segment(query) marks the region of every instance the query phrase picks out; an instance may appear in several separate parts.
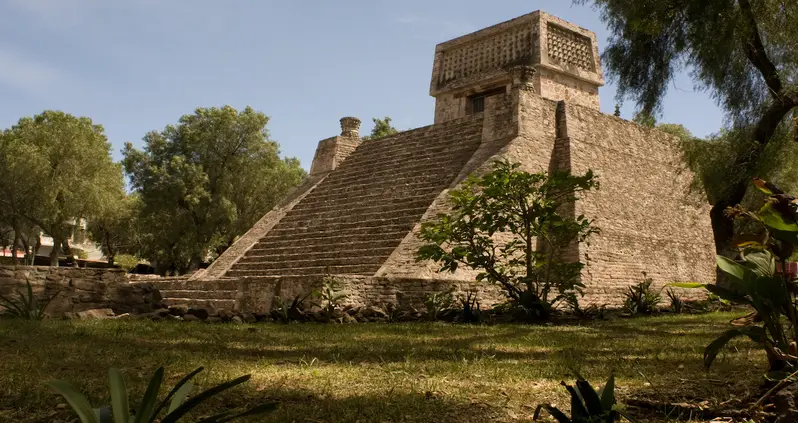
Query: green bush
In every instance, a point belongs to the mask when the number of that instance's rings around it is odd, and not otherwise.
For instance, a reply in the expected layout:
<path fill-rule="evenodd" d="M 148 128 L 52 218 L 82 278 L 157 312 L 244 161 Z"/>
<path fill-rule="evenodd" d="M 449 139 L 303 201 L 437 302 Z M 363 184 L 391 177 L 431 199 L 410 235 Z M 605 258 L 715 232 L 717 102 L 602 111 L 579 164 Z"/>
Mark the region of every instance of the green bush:
<path fill-rule="evenodd" d="M 155 422 L 172 423 L 179 421 L 197 406 L 206 400 L 222 392 L 249 380 L 250 375 L 243 376 L 208 389 L 187 399 L 193 385 L 191 379 L 204 369 L 201 367 L 187 375 L 176 385 L 172 388 L 167 396 L 159 402 L 157 397 L 164 377 L 164 367 L 157 369 L 150 381 L 143 397 L 139 403 L 135 413 L 131 416 L 127 387 L 120 371 L 111 367 L 109 371 L 109 391 L 112 405 L 92 408 L 87 398 L 68 382 L 61 380 L 49 381 L 48 385 L 65 398 L 82 423 L 151 423 Z M 228 422 L 242 417 L 260 415 L 275 410 L 279 404 L 272 402 L 260 405 L 247 410 L 233 409 L 197 421 L 208 423 L 219 423 Z M 159 418 L 162 413 L 166 414 Z"/>
<path fill-rule="evenodd" d="M 126 254 L 119 254 L 114 257 L 114 264 L 118 266 L 127 272 L 129 272 L 133 269 L 139 264 L 140 260 L 136 257 L 132 255 Z"/>
<path fill-rule="evenodd" d="M 738 236 L 736 243 L 739 249 L 739 259 L 735 260 L 722 256 L 716 258 L 717 265 L 727 276 L 729 286 L 720 286 L 713 284 L 685 283 L 670 284 L 674 286 L 705 289 L 727 301 L 751 306 L 754 312 L 732 321 L 734 328 L 727 330 L 707 346 L 704 353 L 704 365 L 709 368 L 723 347 L 733 338 L 744 336 L 761 345 L 767 355 L 771 372 L 768 377 L 778 379 L 796 370 L 798 361 L 798 283 L 786 274 L 777 272 L 777 268 L 784 265 L 794 253 L 798 244 L 798 200 L 768 182 L 754 178 L 754 184 L 768 196 L 763 206 L 756 212 L 746 210 L 739 206 L 727 209 L 727 215 L 755 228 L 753 232 Z"/>
<path fill-rule="evenodd" d="M 420 238 L 426 243 L 417 250 L 416 259 L 420 261 L 431 260 L 440 264 L 440 271 L 455 272 L 461 265 L 479 271 L 475 279 L 497 284 L 502 287 L 509 300 L 524 310 L 528 319 L 548 320 L 556 306 L 565 300 L 568 295 L 581 295 L 584 286 L 579 277 L 584 264 L 568 257 L 567 250 L 599 231 L 586 216 L 571 216 L 567 211 L 580 194 L 598 186 L 592 171 L 578 177 L 565 172 L 531 173 L 519 170 L 520 165 L 504 161 L 497 161 L 492 164 L 492 170 L 484 175 L 469 177 L 460 188 L 451 191 L 449 197 L 453 210 L 421 225 Z"/>
<path fill-rule="evenodd" d="M 318 301 L 313 304 L 322 308 L 323 317 L 328 321 L 331 320 L 335 310 L 340 308 L 342 302 L 347 299 L 347 295 L 341 291 L 338 281 L 333 276 L 328 276 L 324 278 L 322 289 L 313 293 L 313 295 Z"/>
<path fill-rule="evenodd" d="M 597 392 L 582 376 L 577 376 L 576 387 L 561 382 L 571 396 L 571 417 L 566 416 L 561 410 L 549 404 L 539 404 L 533 416 L 533 420 L 538 420 L 541 410 L 545 410 L 560 423 L 612 423 L 618 420 L 622 416 L 631 421 L 624 413 L 622 409 L 616 405 L 616 400 L 614 394 L 614 377 L 611 375 L 604 387 Z"/>
<path fill-rule="evenodd" d="M 453 296 L 451 292 L 435 292 L 427 295 L 424 302 L 427 312 L 427 316 L 430 321 L 435 321 L 439 319 L 441 313 L 451 308 L 453 301 Z"/>
<path fill-rule="evenodd" d="M 643 271 L 643 281 L 635 285 L 629 287 L 627 292 L 625 293 L 624 310 L 632 316 L 639 315 L 650 315 L 654 313 L 658 310 L 657 306 L 661 300 L 661 295 L 652 288 L 653 280 L 647 276 Z"/>
<path fill-rule="evenodd" d="M 29 280 L 26 280 L 26 292 L 16 291 L 17 298 L 7 297 L 0 295 L 0 306 L 5 309 L 3 314 L 18 318 L 29 320 L 42 320 L 45 316 L 45 311 L 50 303 L 59 293 L 59 291 L 42 301 L 39 301 L 34 294 Z"/>
<path fill-rule="evenodd" d="M 671 311 L 677 314 L 682 313 L 685 305 L 684 301 L 679 294 L 674 291 L 674 290 L 669 288 L 666 292 L 666 294 L 670 302 L 671 306 Z"/>

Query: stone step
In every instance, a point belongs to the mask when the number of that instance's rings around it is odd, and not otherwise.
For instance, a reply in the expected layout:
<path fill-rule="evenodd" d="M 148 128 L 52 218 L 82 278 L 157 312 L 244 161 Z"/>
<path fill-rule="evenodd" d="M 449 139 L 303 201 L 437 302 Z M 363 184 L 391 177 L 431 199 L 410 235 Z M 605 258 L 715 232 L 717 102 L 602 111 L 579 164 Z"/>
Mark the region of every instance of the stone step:
<path fill-rule="evenodd" d="M 271 254 L 267 253 L 261 253 L 265 250 L 250 249 L 237 263 L 253 263 L 269 261 L 275 262 L 282 261 L 289 261 L 306 259 L 331 259 L 349 257 L 360 257 L 369 255 L 382 256 L 388 257 L 396 248 L 392 246 L 386 248 L 352 249 L 330 250 L 328 247 L 318 252 L 308 252 L 304 249 L 296 249 L 301 252 L 292 253 L 276 252 Z"/>
<path fill-rule="evenodd" d="M 415 218 L 421 208 L 419 205 L 415 207 L 385 211 L 346 214 L 343 218 L 339 213 L 314 213 L 311 211 L 304 211 L 303 213 L 289 214 L 280 222 L 280 226 L 286 227 L 291 227 L 305 225 L 309 224 L 320 225 L 337 222 L 345 223 L 352 222 L 362 222 L 367 225 L 371 226 L 375 226 L 376 222 L 382 222 L 382 224 L 388 224 L 402 222 L 409 217 Z"/>
<path fill-rule="evenodd" d="M 241 261 L 234 264 L 232 268 L 236 270 L 266 270 L 311 267 L 326 267 L 356 265 L 381 265 L 385 260 L 387 256 L 377 255 L 370 255 L 366 256 L 341 257 L 335 258 L 314 258 L 285 261 L 264 259 L 263 261 L 242 263 Z"/>
<path fill-rule="evenodd" d="M 323 253 L 332 251 L 343 252 L 342 254 L 347 254 L 351 251 L 388 249 L 392 251 L 400 242 L 398 236 L 386 237 L 386 239 L 374 239 L 366 241 L 345 243 L 346 248 L 332 249 L 329 244 L 313 245 L 297 245 L 286 243 L 274 243 L 266 245 L 254 245 L 244 256 L 262 256 L 279 254 L 292 255 L 312 254 Z"/>
<path fill-rule="evenodd" d="M 235 299 L 237 291 L 233 290 L 179 290 L 160 290 L 161 294 L 163 298 L 181 298 L 204 299 Z"/>
<path fill-rule="evenodd" d="M 232 277 L 261 276 L 279 275 L 290 276 L 307 276 L 331 274 L 348 275 L 373 275 L 382 266 L 378 265 L 342 265 L 340 266 L 316 266 L 301 268 L 296 268 L 274 269 L 268 271 L 256 270 L 243 270 L 231 269 L 227 271 L 226 275 Z"/>
<path fill-rule="evenodd" d="M 381 220 L 364 221 L 363 224 L 344 222 L 340 222 L 328 221 L 324 224 L 315 224 L 311 219 L 307 223 L 308 226 L 298 226 L 278 227 L 270 232 L 264 239 L 273 237 L 294 236 L 324 236 L 340 234 L 354 235 L 365 234 L 372 234 L 376 235 L 388 232 L 395 232 L 412 229 L 415 220 L 411 217 L 405 217 L 386 222 Z"/>
<path fill-rule="evenodd" d="M 329 203 L 333 202 L 342 203 L 358 202 L 363 203 L 371 201 L 377 201 L 381 199 L 414 196 L 418 197 L 433 194 L 439 192 L 443 189 L 439 177 L 434 180 L 404 184 L 402 183 L 387 185 L 380 187 L 352 186 L 346 191 L 337 191 L 325 189 L 324 192 L 317 195 L 310 195 L 303 200 L 310 204 L 321 203 Z"/>
<path fill-rule="evenodd" d="M 343 174 L 350 170 L 359 168 L 363 166 L 370 170 L 394 168 L 398 165 L 406 164 L 411 159 L 414 164 L 424 161 L 433 161 L 438 159 L 443 156 L 455 156 L 461 154 L 472 154 L 474 150 L 474 146 L 479 144 L 481 140 L 477 139 L 470 139 L 458 144 L 454 146 L 448 143 L 440 143 L 428 144 L 419 148 L 414 148 L 408 151 L 407 147 L 386 156 L 386 152 L 378 152 L 363 150 L 363 154 L 359 154 L 357 150 L 348 157 L 346 165 L 342 163 L 340 168 Z"/>
<path fill-rule="evenodd" d="M 351 184 L 359 184 L 365 181 L 373 182 L 378 181 L 381 183 L 392 184 L 394 180 L 422 175 L 436 175 L 453 173 L 455 167 L 450 164 L 453 161 L 467 161 L 470 155 L 466 157 L 440 157 L 435 160 L 425 161 L 421 162 L 421 164 L 409 165 L 405 162 L 405 166 L 398 165 L 390 168 L 375 170 L 374 171 L 359 169 L 355 169 L 351 172 L 341 173 L 337 173 L 329 177 L 321 184 L 336 187 Z"/>
<path fill-rule="evenodd" d="M 410 231 L 408 230 L 397 231 L 397 232 L 378 234 L 367 234 L 353 235 L 341 234 L 329 236 L 295 237 L 280 238 L 276 237 L 272 238 L 266 237 L 253 246 L 255 248 L 284 247 L 295 247 L 325 245 L 337 249 L 348 245 L 372 242 L 376 244 L 381 241 L 392 240 L 398 244 L 401 239 Z"/>
<path fill-rule="evenodd" d="M 479 136 L 481 141 L 481 131 L 483 123 L 483 119 L 475 119 L 471 122 L 464 123 L 459 119 L 435 125 L 435 129 L 430 130 L 431 127 L 420 128 L 376 140 L 371 140 L 363 141 L 355 152 L 361 149 L 380 154 L 396 149 L 398 146 L 404 148 L 423 145 L 424 142 L 428 142 L 430 138 L 442 143 L 446 143 L 452 139 L 449 135 L 459 135 L 462 137 Z"/>
<path fill-rule="evenodd" d="M 215 309 L 217 310 L 224 309 L 232 311 L 235 310 L 235 300 L 231 299 L 206 299 L 184 298 L 163 298 L 162 303 L 167 306 L 180 305 L 185 305 L 196 308 Z"/>
<path fill-rule="evenodd" d="M 186 278 L 179 280 L 175 280 L 154 282 L 153 286 L 160 291 L 177 290 L 204 291 L 214 291 L 218 290 L 223 291 L 233 291 L 237 290 L 235 281 L 221 279 L 215 280 L 204 280 L 190 281 Z"/>
<path fill-rule="evenodd" d="M 290 211 L 286 217 L 301 212 L 307 212 L 320 213 L 331 212 L 340 213 L 345 212 L 349 215 L 354 212 L 358 212 L 364 214 L 402 210 L 408 210 L 418 208 L 427 208 L 437 196 L 427 196 L 411 197 L 399 199 L 392 199 L 389 201 L 381 201 L 374 205 L 346 204 L 331 204 L 327 205 L 301 202 Z"/>

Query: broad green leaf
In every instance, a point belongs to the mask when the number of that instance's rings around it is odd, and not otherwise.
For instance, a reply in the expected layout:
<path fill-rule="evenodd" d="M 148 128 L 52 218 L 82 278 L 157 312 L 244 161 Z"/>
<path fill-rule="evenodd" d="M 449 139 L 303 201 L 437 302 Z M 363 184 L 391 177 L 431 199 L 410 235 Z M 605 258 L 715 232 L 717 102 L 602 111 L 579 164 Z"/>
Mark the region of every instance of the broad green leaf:
<path fill-rule="evenodd" d="M 172 412 L 185 402 L 188 395 L 193 388 L 193 382 L 188 382 L 177 390 L 170 404 L 167 414 Z"/>
<path fill-rule="evenodd" d="M 128 423 L 129 415 L 129 411 L 128 396 L 125 383 L 124 378 L 120 371 L 115 368 L 109 368 L 109 387 L 111 399 L 112 410 L 115 423 Z"/>
<path fill-rule="evenodd" d="M 754 271 L 758 275 L 772 277 L 775 273 L 775 259 L 772 253 L 768 251 L 758 251 L 745 254 L 744 256 L 745 264 Z"/>
<path fill-rule="evenodd" d="M 674 287 L 690 289 L 703 288 L 701 289 L 706 288 L 707 284 L 694 282 L 676 282 L 674 283 L 670 283 L 665 285 L 665 287 Z"/>
<path fill-rule="evenodd" d="M 150 380 L 146 391 L 137 410 L 133 423 L 147 423 L 153 415 L 153 413 L 164 375 L 164 369 L 162 367 L 157 369 Z"/>
<path fill-rule="evenodd" d="M 540 410 L 544 409 L 559 423 L 573 423 L 564 413 L 555 407 L 548 404 L 540 404 L 536 409 L 532 420 L 537 420 L 540 414 Z"/>
<path fill-rule="evenodd" d="M 169 404 L 172 398 L 181 387 L 190 381 L 190 380 L 205 368 L 200 367 L 185 376 L 176 384 L 165 398 L 158 405 L 152 415 L 148 423 L 153 423 L 164 407 Z M 282 297 L 277 296 L 275 299 L 279 305 L 279 309 L 286 313 L 286 311 Z M 163 367 L 161 367 L 155 371 L 163 372 Z"/>
<path fill-rule="evenodd" d="M 726 257 L 718 255 L 716 258 L 717 264 L 720 269 L 729 275 L 740 281 L 744 281 L 746 278 L 748 269 L 736 262 Z"/>
<path fill-rule="evenodd" d="M 96 420 L 94 411 L 85 396 L 76 389 L 68 382 L 60 380 L 55 380 L 46 383 L 51 387 L 56 390 L 59 394 L 65 398 L 68 403 L 76 413 L 80 419 L 82 423 L 100 423 Z"/>
<path fill-rule="evenodd" d="M 704 357 L 704 367 L 709 368 L 719 353 L 721 349 L 733 339 L 740 336 L 747 336 L 756 342 L 760 342 L 764 341 L 764 329 L 757 327 L 753 327 L 749 328 L 741 328 L 728 330 L 714 340 L 705 348 Z"/>
<path fill-rule="evenodd" d="M 791 216 L 785 216 L 777 210 L 776 210 L 772 202 L 767 202 L 760 210 L 758 214 L 762 221 L 767 227 L 781 231 L 790 232 L 798 232 L 798 223 L 796 223 L 795 218 Z"/>
<path fill-rule="evenodd" d="M 608 380 L 606 384 L 602 389 L 601 396 L 601 403 L 603 410 L 611 410 L 615 403 L 614 393 L 615 383 L 614 375 L 611 375 Z"/>
<path fill-rule="evenodd" d="M 251 376 L 249 374 L 221 384 L 207 390 L 193 397 L 179 406 L 179 407 L 165 416 L 160 423 L 174 423 L 199 404 L 211 397 L 219 393 L 245 382 L 249 380 Z"/>

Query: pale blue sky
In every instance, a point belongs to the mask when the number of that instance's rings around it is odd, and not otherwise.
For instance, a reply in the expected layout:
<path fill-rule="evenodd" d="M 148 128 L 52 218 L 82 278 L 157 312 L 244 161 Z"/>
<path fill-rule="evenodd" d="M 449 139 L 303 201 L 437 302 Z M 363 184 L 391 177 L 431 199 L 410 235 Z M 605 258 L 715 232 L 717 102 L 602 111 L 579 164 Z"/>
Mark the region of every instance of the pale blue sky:
<path fill-rule="evenodd" d="M 339 133 L 339 117 L 354 115 L 364 120 L 363 134 L 371 130 L 371 117 L 390 115 L 401 130 L 431 124 L 434 103 L 428 92 L 435 44 L 538 9 L 542 9 L 597 33 L 602 50 L 608 34 L 596 11 L 586 6 L 572 6 L 570 0 L 554 0 L 362 1 L 291 0 L 0 0 L 0 129 L 13 125 L 20 118 L 51 108 L 89 117 L 103 126 L 114 147 L 114 157 L 119 160 L 121 147 L 127 140 L 139 146 L 145 132 L 161 128 L 197 108 L 229 104 L 239 109 L 249 105 L 270 116 L 269 130 L 286 155 L 299 157 L 305 169 L 309 167 L 318 141 Z M 660 121 L 682 123 L 699 136 L 718 131 L 724 117 L 706 93 L 693 91 L 689 75 L 681 74 L 670 91 Z M 610 83 L 600 90 L 603 112 L 613 113 L 615 89 Z M 622 109 L 624 118 L 631 118 L 635 106 L 628 100 Z"/>

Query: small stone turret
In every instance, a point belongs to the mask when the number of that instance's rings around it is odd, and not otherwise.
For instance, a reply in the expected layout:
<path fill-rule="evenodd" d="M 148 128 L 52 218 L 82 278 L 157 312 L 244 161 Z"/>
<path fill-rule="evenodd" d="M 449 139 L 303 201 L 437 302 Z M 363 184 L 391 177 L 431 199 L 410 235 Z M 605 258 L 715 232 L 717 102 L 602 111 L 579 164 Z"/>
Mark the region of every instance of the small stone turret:
<path fill-rule="evenodd" d="M 359 131 L 361 120 L 355 117 L 344 117 L 340 119 L 341 131 L 341 135 L 326 139 L 319 142 L 311 167 L 310 172 L 310 177 L 322 176 L 336 168 L 361 142 Z"/>
<path fill-rule="evenodd" d="M 340 119 L 341 129 L 341 137 L 352 137 L 359 138 L 359 129 L 361 124 L 361 120 L 355 117 L 344 117 Z"/>

